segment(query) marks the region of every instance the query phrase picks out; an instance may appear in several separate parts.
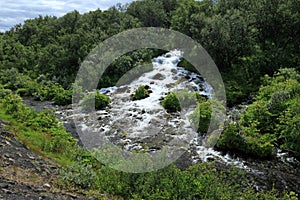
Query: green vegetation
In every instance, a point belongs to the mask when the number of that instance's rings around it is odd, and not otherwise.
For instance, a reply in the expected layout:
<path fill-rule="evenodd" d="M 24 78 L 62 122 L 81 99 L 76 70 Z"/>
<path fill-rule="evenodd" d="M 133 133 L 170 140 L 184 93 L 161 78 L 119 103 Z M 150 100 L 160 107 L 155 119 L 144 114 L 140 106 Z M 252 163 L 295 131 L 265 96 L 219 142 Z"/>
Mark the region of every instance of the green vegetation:
<path fill-rule="evenodd" d="M 260 88 L 253 103 L 249 105 L 236 124 L 230 123 L 222 135 L 218 143 L 217 147 L 224 149 L 238 150 L 247 154 L 251 154 L 260 157 L 268 157 L 273 156 L 274 151 L 274 147 L 282 148 L 290 152 L 295 156 L 300 157 L 299 128 L 299 120 L 300 112 L 299 108 L 300 100 L 300 75 L 293 69 L 281 69 L 272 78 L 266 75 L 264 79 L 264 83 Z"/>
<path fill-rule="evenodd" d="M 45 101 L 48 100 L 53 102 L 58 105 L 67 105 L 72 103 L 72 85 L 69 90 L 65 90 L 62 86 L 55 82 L 47 80 L 45 76 L 41 75 L 35 79 L 30 77 L 30 76 L 23 73 L 17 72 L 19 71 L 15 68 L 0 70 L 0 75 L 4 78 L 0 80 L 0 83 L 4 89 L 9 89 L 13 90 L 17 94 L 23 97 L 29 96 L 33 97 L 37 100 Z"/>
<path fill-rule="evenodd" d="M 132 100 L 139 100 L 149 97 L 149 90 L 146 89 L 145 86 L 139 86 L 138 88 L 132 96 Z"/>
<path fill-rule="evenodd" d="M 71 184 L 79 185 L 83 188 L 99 190 L 105 193 L 111 194 L 126 199 L 213 199 L 280 199 L 278 195 L 275 191 L 265 192 L 260 192 L 256 193 L 246 185 L 248 182 L 245 178 L 245 174 L 239 170 L 233 169 L 229 169 L 227 174 L 214 168 L 213 163 L 204 163 L 195 165 L 185 170 L 181 170 L 172 165 L 168 167 L 154 172 L 139 174 L 124 173 L 113 170 L 104 166 L 98 169 L 87 163 L 82 160 L 78 160 L 75 164 L 62 170 L 63 179 Z M 297 195 L 294 193 L 285 193 L 283 199 L 296 199 Z"/>
<path fill-rule="evenodd" d="M 28 75 L 32 80 L 44 75 L 45 80 L 58 83 L 65 89 L 69 89 L 75 78 L 79 66 L 91 50 L 100 42 L 121 31 L 144 26 L 164 27 L 179 31 L 189 36 L 201 44 L 213 58 L 221 72 L 225 83 L 228 102 L 232 105 L 240 103 L 247 100 L 256 93 L 261 83 L 261 78 L 266 74 L 272 76 L 281 66 L 299 68 L 300 64 L 299 55 L 300 40 L 298 36 L 300 24 L 299 4 L 296 0 L 278 1 L 274 3 L 270 0 L 265 1 L 233 0 L 219 0 L 216 5 L 210 0 L 199 1 L 189 0 L 145 0 L 133 2 L 127 6 L 118 5 L 105 11 L 98 10 L 81 15 L 77 10 L 60 17 L 40 16 L 35 19 L 26 20 L 24 25 L 17 25 L 1 35 L 0 52 L 0 70 L 16 68 L 18 72 Z M 145 49 L 129 53 L 118 58 L 113 62 L 103 75 L 97 87 L 106 87 L 114 85 L 129 70 L 145 62 L 149 62 L 153 56 L 162 51 L 150 49 Z M 191 70 L 195 69 L 184 60 L 179 65 Z M 27 91 L 22 89 L 18 92 L 23 95 L 32 94 L 29 87 Z"/>
<path fill-rule="evenodd" d="M 192 64 L 189 63 L 186 59 L 182 59 L 178 64 L 179 67 L 182 67 L 189 71 L 197 73 L 199 73 Z"/>
<path fill-rule="evenodd" d="M 274 157 L 275 148 L 282 149 L 300 159 L 300 77 L 299 73 L 300 67 L 300 5 L 299 0 L 238 0 L 218 0 L 216 4 L 211 0 L 143 0 L 134 2 L 126 6 L 118 5 L 105 11 L 98 10 L 83 14 L 73 11 L 61 17 L 40 16 L 15 26 L 8 31 L 0 34 L 0 119 L 10 122 L 9 127 L 16 137 L 33 150 L 54 158 L 60 163 L 66 165 L 61 171 L 63 183 L 86 189 L 92 189 L 126 199 L 279 199 L 279 195 L 275 191 L 255 192 L 247 186 L 247 181 L 235 170 L 226 173 L 212 169 L 211 164 L 196 164 L 185 170 L 180 170 L 173 166 L 154 172 L 142 174 L 129 174 L 118 172 L 98 163 L 89 152 L 78 147 L 74 138 L 66 132 L 53 113 L 32 111 L 22 103 L 22 97 L 30 97 L 43 101 L 49 100 L 59 105 L 67 105 L 73 102 L 77 103 L 82 99 L 81 104 L 84 110 L 104 109 L 111 101 L 106 95 L 91 92 L 87 82 L 87 88 L 82 88 L 73 83 L 80 65 L 88 54 L 97 44 L 114 35 L 128 29 L 148 26 L 169 28 L 186 34 L 202 45 L 212 57 L 221 72 L 225 84 L 228 103 L 229 107 L 236 106 L 251 99 L 251 104 L 243 106 L 244 110 L 237 118 L 230 121 L 222 128 L 210 121 L 213 105 L 223 109 L 219 103 L 203 99 L 199 94 L 188 94 L 184 91 L 168 94 L 161 104 L 169 112 L 178 112 L 191 105 L 195 106 L 195 111 L 190 118 L 201 134 L 207 132 L 210 126 L 216 129 L 224 128 L 216 147 L 221 150 L 238 152 L 258 158 Z M 141 49 L 121 56 L 112 62 L 99 81 L 98 88 L 113 86 L 127 72 L 134 68 L 139 72 L 149 70 L 149 66 L 139 71 L 138 66 L 148 64 L 153 57 L 161 54 L 165 50 L 149 49 Z M 133 96 L 134 100 L 145 98 L 150 92 L 142 85 Z M 178 65 L 195 72 L 194 67 L 184 59 Z M 292 192 L 282 195 L 281 199 L 298 199 Z M 90 70 L 87 75 L 96 75 L 97 71 Z M 132 76 L 126 76 L 123 81 L 130 81 Z"/>
<path fill-rule="evenodd" d="M 100 110 L 105 108 L 110 102 L 111 101 L 109 97 L 99 93 L 100 92 L 95 92 L 97 93 L 90 93 L 85 96 L 80 104 L 83 108 L 83 110 L 87 111 Z"/>
<path fill-rule="evenodd" d="M 72 137 L 70 133 L 66 132 L 64 127 L 60 124 L 58 119 L 53 113 L 45 111 L 37 112 L 29 108 L 22 103 L 22 99 L 18 96 L 13 94 L 10 90 L 0 89 L 0 93 L 6 92 L 5 97 L 1 99 L 0 104 L 1 110 L 0 114 L 1 118 L 9 122 L 11 128 L 15 133 L 17 138 L 33 150 L 43 154 L 50 155 L 54 158 L 60 163 L 67 164 L 71 162 L 69 157 L 72 151 L 76 150 L 76 145 L 77 141 Z"/>
<path fill-rule="evenodd" d="M 7 93 L 6 97 L 1 100 L 0 105 L 1 109 L 0 114 L 0 118 L 10 122 L 9 129 L 14 132 L 16 137 L 22 141 L 30 148 L 42 154 L 52 157 L 59 163 L 65 165 L 60 169 L 61 179 L 61 184 L 65 184 L 71 187 L 78 187 L 82 189 L 98 191 L 112 195 L 116 198 L 131 199 L 236 199 L 280 199 L 279 195 L 276 191 L 264 192 L 256 192 L 248 186 L 248 179 L 242 171 L 232 168 L 227 172 L 215 170 L 213 163 L 208 163 L 196 164 L 185 170 L 180 170 L 173 165 L 155 172 L 137 174 L 125 173 L 118 171 L 112 169 L 99 163 L 89 152 L 76 146 L 76 140 L 59 125 L 58 120 L 54 115 L 48 112 L 37 112 L 30 109 L 23 104 L 20 97 L 5 89 L 1 89 L 0 94 Z M 286 191 L 282 199 L 297 199 L 297 195 L 293 192 L 287 193 Z"/>
<path fill-rule="evenodd" d="M 202 102 L 199 102 L 196 109 L 192 115 L 190 117 L 194 125 L 194 127 L 198 127 L 198 129 L 197 131 L 203 134 L 208 132 L 209 125 L 210 125 L 212 109 L 211 105 L 212 106 L 210 101 L 206 101 Z"/>
<path fill-rule="evenodd" d="M 173 93 L 168 94 L 164 99 L 162 103 L 162 105 L 167 111 L 172 113 L 173 112 L 181 111 L 181 106 L 176 94 L 177 93 L 171 92 Z"/>

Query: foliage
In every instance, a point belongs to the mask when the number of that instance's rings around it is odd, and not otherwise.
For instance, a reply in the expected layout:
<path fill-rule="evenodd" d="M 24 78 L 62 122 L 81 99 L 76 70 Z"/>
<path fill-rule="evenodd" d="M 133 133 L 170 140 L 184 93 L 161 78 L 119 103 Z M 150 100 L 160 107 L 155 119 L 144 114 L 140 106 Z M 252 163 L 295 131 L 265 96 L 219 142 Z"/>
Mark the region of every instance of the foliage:
<path fill-rule="evenodd" d="M 198 101 L 197 106 L 193 113 L 189 116 L 192 123 L 195 128 L 196 128 L 197 132 L 202 134 L 206 133 L 210 133 L 214 131 L 222 128 L 220 122 L 222 122 L 224 118 L 225 108 L 222 104 L 222 103 L 216 100 L 210 99 L 209 100 L 203 99 L 199 99 L 198 97 Z"/>
<path fill-rule="evenodd" d="M 62 169 L 61 172 L 63 180 L 72 185 L 82 186 L 82 188 L 99 190 L 104 193 L 120 196 L 125 199 L 262 199 L 281 199 L 275 190 L 267 192 L 262 191 L 256 192 L 247 186 L 249 182 L 242 171 L 232 168 L 231 167 L 227 172 L 215 170 L 213 163 L 206 163 L 196 164 L 185 170 L 180 170 L 173 165 L 155 172 L 151 172 L 138 174 L 121 172 L 99 164 L 93 167 L 86 158 L 84 160 L 80 159 L 71 166 Z M 296 193 L 284 193 L 284 199 L 292 199 L 297 198 Z"/>
<path fill-rule="evenodd" d="M 0 102 L 1 100 L 2 99 L 8 95 L 12 93 L 12 91 L 8 89 L 5 89 L 0 83 Z"/>
<path fill-rule="evenodd" d="M 149 97 L 149 91 L 144 87 L 146 86 L 139 86 L 135 92 L 132 96 L 132 100 L 139 100 Z"/>
<path fill-rule="evenodd" d="M 71 135 L 70 133 L 66 132 L 63 126 L 59 122 L 55 114 L 48 111 L 37 112 L 31 109 L 22 103 L 22 99 L 18 96 L 11 93 L 2 99 L 0 103 L 1 111 L 5 114 L 13 117 L 13 123 L 18 124 L 20 130 L 17 136 L 18 138 L 31 147 L 36 150 L 38 149 L 45 152 L 50 153 L 60 154 L 62 155 L 67 154 L 73 150 L 77 142 Z"/>
<path fill-rule="evenodd" d="M 300 75 L 293 69 L 282 69 L 272 77 L 265 76 L 264 80 L 264 84 L 260 87 L 259 91 L 255 97 L 255 101 L 247 107 L 246 111 L 241 116 L 239 120 L 234 124 L 230 124 L 226 127 L 224 132 L 218 142 L 217 147 L 224 149 L 236 150 L 259 157 L 269 157 L 274 156 L 274 147 L 281 148 L 291 152 L 295 156 L 299 157 L 300 153 L 299 136 L 299 124 L 300 80 Z"/>
<path fill-rule="evenodd" d="M 58 105 L 66 105 L 72 103 L 72 90 L 66 90 L 61 86 L 55 82 L 49 81 L 44 80 L 44 76 L 40 75 L 38 78 L 34 79 L 25 74 L 21 73 L 15 68 L 9 69 L 0 71 L 1 76 L 6 77 L 0 81 L 4 88 L 8 89 L 15 90 L 16 94 L 22 96 L 33 96 L 36 100 L 47 101 L 45 100 L 53 101 Z"/>
<path fill-rule="evenodd" d="M 197 131 L 203 134 L 208 132 L 209 125 L 210 125 L 212 109 L 211 105 L 212 106 L 210 101 L 206 101 L 202 102 L 199 102 L 197 107 L 193 114 L 190 117 L 195 128 L 196 127 L 197 127 Z"/>
<path fill-rule="evenodd" d="M 232 168 L 228 171 L 220 171 L 216 169 L 213 163 L 202 163 L 196 164 L 185 170 L 181 170 L 172 165 L 166 168 L 153 172 L 136 174 L 117 171 L 109 167 L 103 165 L 92 156 L 91 153 L 83 149 L 75 148 L 75 141 L 70 134 L 66 132 L 58 123 L 57 119 L 53 114 L 46 112 L 36 112 L 23 105 L 21 99 L 17 96 L 10 94 L 1 101 L 1 108 L 0 115 L 4 117 L 4 111 L 8 112 L 5 116 L 7 120 L 10 120 L 14 127 L 18 127 L 18 131 L 16 131 L 16 137 L 23 141 L 29 147 L 40 151 L 65 163 L 68 159 L 69 165 L 60 169 L 61 178 L 64 184 L 79 187 L 83 189 L 94 189 L 110 195 L 120 196 L 125 199 L 261 199 L 279 199 L 279 195 L 275 191 L 265 192 L 264 191 L 256 192 L 248 186 L 248 180 L 242 171 Z M 292 192 L 284 194 L 283 199 L 297 199 L 297 195 Z M 8 118 L 13 114 L 19 118 Z M 27 116 L 26 124 L 22 119 Z M 24 107 L 26 111 L 24 114 Z"/>
<path fill-rule="evenodd" d="M 243 138 L 240 132 L 239 131 L 239 127 L 235 124 L 231 122 L 225 129 L 223 133 L 221 135 L 217 143 L 217 145 L 216 147 L 220 149 L 233 150 L 238 150 L 243 149 L 244 143 L 245 143 Z"/>
<path fill-rule="evenodd" d="M 212 57 L 221 71 L 225 82 L 228 100 L 231 105 L 248 100 L 257 90 L 260 84 L 260 78 L 266 74 L 271 75 L 281 67 L 296 67 L 300 66 L 299 54 L 300 40 L 298 36 L 300 31 L 299 3 L 292 0 L 271 2 L 271 0 L 264 1 L 234 0 L 227 1 L 223 0 L 216 1 L 206 0 L 202 1 L 186 0 L 179 1 L 175 0 L 144 0 L 125 5 L 115 6 L 105 11 L 97 10 L 81 15 L 77 10 L 60 17 L 40 16 L 34 19 L 26 20 L 23 25 L 17 25 L 1 35 L 0 50 L 0 69 L 10 69 L 15 68 L 20 72 L 29 74 L 30 78 L 35 79 L 43 73 L 48 81 L 58 82 L 64 89 L 68 89 L 75 78 L 80 65 L 89 52 L 100 42 L 122 31 L 138 27 L 149 26 L 170 28 L 188 35 L 202 45 Z M 117 83 L 117 80 L 129 70 L 150 59 L 158 51 L 146 50 L 139 50 L 122 56 L 116 60 L 104 74 L 97 88 L 111 86 Z M 18 84 L 9 85 L 5 88 L 19 90 L 18 85 L 21 81 L 16 80 Z M 18 92 L 25 95 L 32 93 L 23 89 Z M 183 61 L 180 65 L 189 66 Z"/>
<path fill-rule="evenodd" d="M 192 72 L 199 73 L 192 64 L 189 63 L 186 59 L 182 59 L 178 64 L 179 67 L 182 67 L 187 70 Z"/>
<path fill-rule="evenodd" d="M 164 99 L 162 103 L 162 106 L 169 112 L 174 112 L 181 111 L 181 106 L 179 101 L 176 95 L 177 94 L 173 92 L 169 94 L 168 94 Z"/>
<path fill-rule="evenodd" d="M 165 11 L 163 5 L 162 1 L 153 0 L 149 0 L 147 1 L 138 1 L 131 3 L 127 9 L 127 13 L 137 18 L 142 22 L 145 27 L 163 27 L 167 22 L 167 16 Z"/>
<path fill-rule="evenodd" d="M 72 90 L 65 90 L 62 88 L 60 88 L 60 89 L 55 92 L 57 92 L 54 98 L 53 99 L 54 103 L 58 105 L 68 105 L 72 103 Z"/>
<path fill-rule="evenodd" d="M 100 92 L 95 92 L 97 93 L 90 93 L 85 96 L 84 97 L 80 103 L 81 107 L 82 105 L 83 110 L 87 111 L 100 110 L 105 108 L 110 102 L 111 101 L 109 97 L 99 93 Z"/>
<path fill-rule="evenodd" d="M 105 11 L 97 10 L 84 14 L 74 11 L 60 17 L 40 16 L 15 26 L 8 31 L 0 34 L 0 85 L 1 115 L 10 116 L 12 121 L 21 129 L 18 135 L 24 143 L 47 153 L 73 155 L 75 141 L 59 124 L 53 114 L 46 112 L 37 113 L 22 104 L 22 100 L 17 94 L 24 96 L 32 96 L 40 100 L 50 100 L 62 105 L 70 104 L 73 91 L 76 103 L 82 98 L 84 89 L 72 84 L 83 60 L 98 43 L 122 31 L 143 26 L 152 26 L 170 28 L 186 34 L 201 44 L 213 58 L 222 73 L 230 107 L 250 99 L 255 102 L 250 105 L 237 121 L 227 124 L 216 147 L 227 150 L 239 151 L 259 157 L 273 156 L 274 147 L 283 149 L 300 158 L 299 124 L 300 82 L 299 74 L 300 58 L 299 54 L 300 40 L 300 3 L 294 0 L 278 1 L 221 0 L 217 1 L 205 0 L 201 1 L 187 0 L 144 0 L 134 2 L 126 6 L 113 7 Z M 174 167 L 147 174 L 125 174 L 97 165 L 85 158 L 85 162 L 81 161 L 65 171 L 66 181 L 85 188 L 96 188 L 104 192 L 120 196 L 126 199 L 278 199 L 274 191 L 254 193 L 251 189 L 242 188 L 234 182 L 201 164 L 182 171 Z M 133 68 L 150 61 L 159 51 L 151 49 L 143 49 L 120 56 L 107 68 L 98 84 L 98 88 L 115 85 L 124 74 Z M 207 101 L 200 101 L 194 115 L 194 123 L 199 125 L 199 132 L 206 132 L 211 115 L 211 103 Z M 190 96 L 171 93 L 163 100 L 162 104 L 168 112 L 176 112 L 185 108 L 184 102 L 190 102 Z M 110 102 L 109 98 L 98 93 L 86 95 L 83 105 L 89 105 L 95 99 L 95 109 L 102 109 Z M 298 199 L 294 193 L 284 194 L 283 199 Z M 194 69 L 184 59 L 179 66 Z M 88 75 L 98 73 L 91 70 Z M 283 69 L 287 67 L 296 69 Z"/>

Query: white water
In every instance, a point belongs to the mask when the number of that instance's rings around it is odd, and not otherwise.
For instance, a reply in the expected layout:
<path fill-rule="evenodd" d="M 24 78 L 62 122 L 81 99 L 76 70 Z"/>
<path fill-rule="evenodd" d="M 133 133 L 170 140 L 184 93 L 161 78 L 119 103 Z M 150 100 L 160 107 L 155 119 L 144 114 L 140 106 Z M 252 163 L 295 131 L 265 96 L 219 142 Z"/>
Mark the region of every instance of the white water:
<path fill-rule="evenodd" d="M 211 98 L 213 94 L 213 89 L 202 77 L 195 73 L 190 72 L 182 68 L 177 66 L 178 63 L 182 57 L 182 52 L 176 50 L 153 59 L 153 70 L 135 78 L 131 83 L 117 87 L 104 88 L 99 91 L 111 97 L 112 101 L 109 116 L 109 125 L 105 124 L 105 131 L 110 132 L 107 137 L 113 137 L 120 138 L 117 144 L 127 144 L 122 147 L 127 150 L 133 150 L 145 148 L 143 142 L 144 140 L 151 141 L 151 137 L 155 137 L 159 134 L 164 135 L 161 140 L 165 139 L 170 143 L 164 145 L 176 145 L 175 142 L 182 142 L 189 147 L 194 146 L 194 153 L 189 150 L 193 157 L 193 162 L 213 160 L 218 160 L 228 164 L 232 164 L 242 168 L 247 168 L 244 162 L 231 158 L 228 154 L 224 156 L 211 148 L 201 147 L 201 143 L 189 120 L 189 116 L 195 107 L 191 106 L 191 109 L 187 110 L 176 117 L 168 115 L 161 105 L 161 99 L 165 97 L 168 92 L 177 91 L 185 89 L 191 92 L 195 91 L 204 96 Z M 136 101 L 132 101 L 130 97 L 140 85 L 149 85 L 152 92 L 148 98 Z M 162 131 L 170 127 L 175 133 L 170 134 Z M 124 138 L 119 136 L 123 134 Z M 151 151 L 151 144 L 149 147 Z"/>
<path fill-rule="evenodd" d="M 190 123 L 189 116 L 197 105 L 191 105 L 182 112 L 175 116 L 169 115 L 161 105 L 161 100 L 170 92 L 179 91 L 185 89 L 191 92 L 198 92 L 203 95 L 210 97 L 212 92 L 212 88 L 202 80 L 199 75 L 187 71 L 182 68 L 176 67 L 183 54 L 179 51 L 175 50 L 157 58 L 153 59 L 153 69 L 149 72 L 144 73 L 137 77 L 132 78 L 132 82 L 126 85 L 122 85 L 118 87 L 104 88 L 99 91 L 107 95 L 112 99 L 111 106 L 109 110 L 109 124 L 110 128 L 106 129 L 107 133 L 107 137 L 116 138 L 123 138 L 114 143 L 124 144 L 125 150 L 137 149 L 141 149 L 143 144 L 147 143 L 147 148 L 151 151 L 155 147 L 161 149 L 162 145 L 166 145 L 166 143 L 159 145 L 153 144 L 156 137 L 160 137 L 160 140 L 164 140 L 168 141 L 168 145 L 175 146 L 177 142 L 180 147 L 188 145 L 191 140 L 197 135 Z M 131 96 L 139 86 L 148 86 L 151 91 L 149 98 L 132 101 Z"/>
<path fill-rule="evenodd" d="M 202 95 L 211 98 L 213 94 L 213 89 L 202 77 L 195 73 L 190 72 L 182 68 L 177 66 L 178 63 L 182 57 L 182 52 L 175 50 L 153 59 L 153 70 L 133 78 L 130 83 L 108 88 L 102 88 L 100 92 L 110 97 L 112 101 L 108 109 L 95 112 L 99 120 L 97 123 L 89 122 L 90 118 L 82 114 L 70 115 L 63 120 L 78 118 L 82 119 L 81 130 L 83 131 L 92 128 L 97 131 L 101 131 L 113 143 L 120 146 L 125 150 L 129 151 L 142 149 L 146 151 L 151 152 L 161 149 L 164 146 L 168 146 L 169 151 L 183 147 L 189 151 L 192 157 L 194 163 L 201 161 L 218 160 L 227 164 L 232 164 L 241 168 L 247 169 L 245 163 L 238 158 L 231 158 L 228 154 L 224 156 L 211 148 L 207 148 L 203 146 L 189 119 L 189 115 L 194 111 L 196 105 L 192 105 L 188 108 L 186 108 L 180 113 L 173 115 L 168 114 L 161 105 L 161 101 L 169 92 L 178 91 L 185 89 L 191 92 L 197 92 Z M 131 96 L 138 87 L 147 84 L 152 92 L 149 97 L 141 100 L 132 101 Z"/>

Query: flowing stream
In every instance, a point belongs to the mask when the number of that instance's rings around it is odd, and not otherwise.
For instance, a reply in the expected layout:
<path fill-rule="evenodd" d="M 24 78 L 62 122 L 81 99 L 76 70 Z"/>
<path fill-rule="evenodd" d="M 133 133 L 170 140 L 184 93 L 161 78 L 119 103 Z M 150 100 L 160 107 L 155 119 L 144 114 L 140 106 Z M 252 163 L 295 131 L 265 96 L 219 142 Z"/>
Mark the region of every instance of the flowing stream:
<path fill-rule="evenodd" d="M 168 114 L 161 104 L 163 99 L 171 92 L 186 91 L 191 93 L 196 92 L 207 98 L 211 98 L 213 94 L 213 88 L 199 75 L 177 66 L 182 57 L 182 52 L 174 50 L 156 58 L 152 61 L 153 69 L 136 77 L 134 73 L 130 73 L 121 78 L 117 86 L 108 88 L 103 88 L 99 91 L 112 99 L 109 109 L 96 112 L 97 118 L 97 122 L 92 121 L 85 115 L 78 116 L 78 114 L 72 115 L 71 110 L 57 113 L 60 114 L 63 121 L 68 121 L 69 119 L 80 118 L 81 123 L 80 127 L 82 131 L 90 129 L 100 132 L 113 143 L 128 151 L 137 150 L 144 150 L 150 152 L 154 152 L 165 147 L 170 151 L 175 151 L 176 149 L 185 148 L 190 156 L 192 163 L 196 163 L 200 161 L 215 160 L 219 160 L 227 164 L 232 164 L 242 168 L 246 168 L 245 164 L 238 159 L 233 159 L 228 154 L 224 156 L 211 148 L 207 148 L 202 145 L 201 137 L 198 137 L 197 128 L 191 123 L 190 116 L 196 108 L 197 102 L 196 95 L 189 105 L 184 105 L 185 102 L 180 102 L 182 106 L 182 111 L 174 114 Z M 149 97 L 139 100 L 132 100 L 132 96 L 139 86 L 145 86 L 150 92 Z M 126 84 L 121 84 L 124 82 L 130 82 Z"/>
<path fill-rule="evenodd" d="M 197 92 L 201 95 L 207 98 L 211 98 L 213 94 L 213 88 L 199 75 L 177 66 L 182 56 L 180 51 L 175 50 L 153 59 L 151 69 L 141 73 L 140 72 L 144 70 L 143 65 L 138 73 L 135 71 L 129 72 L 122 77 L 115 87 L 106 88 L 102 88 L 100 92 L 110 97 L 112 101 L 107 109 L 95 112 L 97 118 L 96 122 L 90 120 L 88 114 L 74 114 L 72 107 L 55 107 L 56 113 L 63 122 L 67 130 L 71 132 L 74 136 L 78 138 L 78 131 L 73 122 L 74 118 L 82 122 L 79 127 L 82 131 L 89 129 L 93 129 L 101 132 L 114 144 L 119 146 L 127 151 L 142 150 L 149 152 L 159 151 L 164 147 L 171 151 L 182 148 L 186 150 L 191 164 L 204 161 L 204 162 L 213 160 L 228 165 L 233 165 L 245 170 L 250 174 L 260 180 L 256 184 L 258 188 L 268 188 L 272 187 L 272 181 L 281 189 L 291 189 L 299 193 L 300 192 L 299 161 L 285 153 L 278 150 L 276 159 L 269 161 L 259 160 L 245 157 L 241 158 L 227 154 L 224 154 L 213 149 L 204 147 L 198 134 L 189 117 L 196 107 L 196 101 L 187 106 L 182 101 L 182 111 L 174 114 L 167 113 L 161 104 L 163 99 L 168 93 L 180 91 Z M 132 100 L 132 96 L 139 86 L 145 86 L 149 92 L 149 97 L 139 100 Z M 39 110 L 48 103 L 35 103 L 31 100 L 23 100 L 26 104 L 32 107 L 39 106 Z"/>

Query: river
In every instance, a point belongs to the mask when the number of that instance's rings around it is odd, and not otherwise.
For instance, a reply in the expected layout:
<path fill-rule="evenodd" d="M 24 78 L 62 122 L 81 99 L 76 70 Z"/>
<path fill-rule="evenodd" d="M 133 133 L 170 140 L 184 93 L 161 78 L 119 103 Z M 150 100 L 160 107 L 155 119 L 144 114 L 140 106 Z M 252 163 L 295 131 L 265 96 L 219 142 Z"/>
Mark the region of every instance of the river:
<path fill-rule="evenodd" d="M 213 147 L 209 148 L 204 147 L 189 119 L 189 116 L 195 107 L 195 105 L 191 105 L 182 112 L 177 114 L 168 114 L 161 105 L 162 100 L 170 92 L 185 90 L 192 92 L 197 92 L 201 95 L 210 98 L 213 94 L 213 88 L 199 75 L 177 66 L 182 56 L 182 52 L 175 50 L 153 59 L 152 65 L 152 69 L 138 76 L 133 73 L 129 73 L 123 77 L 115 87 L 106 88 L 102 88 L 100 92 L 110 97 L 112 101 L 106 110 L 96 111 L 97 121 L 90 122 L 87 114 L 75 115 L 71 106 L 64 107 L 54 106 L 49 102 L 39 102 L 29 99 L 23 100 L 26 104 L 38 110 L 45 109 L 55 109 L 57 115 L 63 122 L 67 130 L 71 132 L 73 136 L 79 139 L 78 132 L 73 122 L 74 118 L 80 119 L 81 123 L 79 127 L 81 131 L 87 129 L 94 129 L 103 133 L 112 143 L 121 147 L 126 151 L 144 150 L 150 152 L 159 151 L 163 147 L 167 146 L 170 151 L 176 148 L 187 147 L 186 152 L 180 159 L 179 167 L 185 167 L 198 162 L 215 161 L 225 166 L 233 165 L 246 171 L 256 182 L 252 184 L 258 189 L 271 189 L 274 183 L 274 187 L 280 190 L 288 189 L 300 193 L 300 176 L 299 161 L 291 157 L 287 153 L 277 150 L 277 157 L 271 160 L 264 160 L 215 151 Z M 142 85 L 152 92 L 147 98 L 133 101 L 131 96 L 137 88 Z"/>

